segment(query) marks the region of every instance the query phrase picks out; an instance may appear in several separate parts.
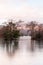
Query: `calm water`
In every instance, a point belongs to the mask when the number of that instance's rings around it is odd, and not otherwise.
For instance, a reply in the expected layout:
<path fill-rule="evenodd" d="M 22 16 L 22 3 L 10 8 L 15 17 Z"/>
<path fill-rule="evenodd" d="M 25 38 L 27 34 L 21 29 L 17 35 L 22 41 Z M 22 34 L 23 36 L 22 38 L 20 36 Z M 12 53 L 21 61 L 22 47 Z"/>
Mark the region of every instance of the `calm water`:
<path fill-rule="evenodd" d="M 43 42 L 41 41 L 37 41 L 33 40 L 35 41 L 31 40 L 31 37 L 27 36 L 23 36 L 19 38 L 20 39 L 15 41 L 9 42 L 11 41 L 6 41 L 6 42 L 1 39 L 0 40 L 0 65 L 43 65 Z M 15 45 L 15 43 L 16 43 L 16 44 Z M 16 45 L 17 44 L 19 45 Z"/>

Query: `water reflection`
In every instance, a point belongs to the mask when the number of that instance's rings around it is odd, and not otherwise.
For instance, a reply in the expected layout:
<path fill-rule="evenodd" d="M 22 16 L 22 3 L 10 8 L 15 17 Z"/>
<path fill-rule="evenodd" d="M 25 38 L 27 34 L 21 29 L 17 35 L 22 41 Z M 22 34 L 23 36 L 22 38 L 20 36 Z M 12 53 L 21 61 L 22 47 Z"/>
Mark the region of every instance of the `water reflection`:
<path fill-rule="evenodd" d="M 30 49 L 32 52 L 36 49 L 34 48 L 35 46 L 35 41 L 33 40 L 31 40 L 31 44 Z"/>
<path fill-rule="evenodd" d="M 23 37 L 17 38 L 17 39 L 11 40 L 9 41 L 8 40 L 6 41 L 6 40 L 0 39 L 0 46 L 3 47 L 4 50 L 6 49 L 6 51 L 8 55 L 12 56 L 12 55 L 14 55 L 15 51 L 17 51 L 18 49 L 21 51 L 23 50 L 23 52 L 25 51 L 25 52 L 27 52 L 27 49 L 29 53 L 29 50 L 32 52 L 34 52 L 39 49 L 40 50 L 40 49 L 43 49 L 43 41 L 38 40 L 37 42 L 36 40 L 31 40 L 31 38 L 29 39 L 29 37 L 27 37 L 26 36 L 25 37 L 23 36 Z M 28 50 L 28 49 L 30 49 Z"/>
<path fill-rule="evenodd" d="M 11 56 L 13 55 L 18 48 L 18 44 L 19 40 L 17 37 L 17 39 L 11 40 L 7 40 L 7 41 L 3 39 L 2 40 L 1 47 L 3 47 L 3 49 L 6 49 L 8 55 Z"/>
<path fill-rule="evenodd" d="M 43 41 L 39 40 L 31 40 L 31 44 L 30 48 L 32 52 L 39 49 L 39 52 L 42 48 L 43 50 Z"/>
<path fill-rule="evenodd" d="M 35 42 L 40 50 L 41 49 L 43 48 L 43 41 L 39 40 L 40 41 L 35 41 Z"/>
<path fill-rule="evenodd" d="M 0 65 L 3 65 L 4 64 L 4 65 L 15 65 L 16 64 L 16 65 L 43 65 L 43 61 L 42 61 L 43 59 L 42 57 L 43 57 L 43 41 L 40 41 L 40 40 L 36 41 L 36 40 L 31 40 L 31 38 L 29 36 L 22 36 L 22 37 L 20 37 L 19 39 L 16 39 L 11 41 L 5 41 L 6 40 L 0 39 L 0 46 L 1 48 L 0 48 Z M 3 51 L 2 51 L 2 48 L 3 48 Z M 9 58 L 11 58 L 9 59 Z M 6 50 L 6 51 L 5 50 Z M 5 53 L 6 52 L 6 53 Z"/>

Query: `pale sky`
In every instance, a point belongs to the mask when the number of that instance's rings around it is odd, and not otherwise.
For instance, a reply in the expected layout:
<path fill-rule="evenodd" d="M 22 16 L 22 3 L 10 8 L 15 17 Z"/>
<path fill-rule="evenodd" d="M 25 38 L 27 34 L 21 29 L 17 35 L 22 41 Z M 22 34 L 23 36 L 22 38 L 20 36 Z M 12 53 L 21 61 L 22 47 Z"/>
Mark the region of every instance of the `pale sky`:
<path fill-rule="evenodd" d="M 43 0 L 0 0 L 0 24 L 1 24 L 6 20 L 10 19 L 10 18 L 14 19 L 13 18 L 16 20 L 23 19 L 21 20 L 29 21 L 33 21 L 31 20 L 39 22 L 43 22 Z"/>

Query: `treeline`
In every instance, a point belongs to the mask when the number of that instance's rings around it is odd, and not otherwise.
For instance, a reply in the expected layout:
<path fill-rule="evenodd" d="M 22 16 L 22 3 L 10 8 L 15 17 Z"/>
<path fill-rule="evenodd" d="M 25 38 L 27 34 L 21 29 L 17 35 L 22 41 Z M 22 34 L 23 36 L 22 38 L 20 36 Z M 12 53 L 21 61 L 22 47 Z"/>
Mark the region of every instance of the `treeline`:
<path fill-rule="evenodd" d="M 31 38 L 34 40 L 43 40 L 43 24 L 39 24 L 34 22 L 31 22 Z"/>
<path fill-rule="evenodd" d="M 24 23 L 24 22 L 20 20 L 21 21 L 19 21 L 15 23 L 12 22 L 14 21 L 8 22 L 9 23 L 5 25 L 1 28 L 0 32 L 2 37 L 6 40 L 12 40 L 19 37 L 20 35 L 20 30 L 22 30 L 17 28 L 19 27 L 23 28 L 18 24 L 22 23 Z M 30 21 L 32 22 L 26 23 L 25 28 L 28 29 L 27 32 L 28 30 L 31 31 L 31 38 L 37 40 L 38 39 L 43 40 L 43 24 L 39 24 L 35 21 Z M 21 24 L 21 25 L 22 25 L 23 24 Z"/>
<path fill-rule="evenodd" d="M 3 26 L 2 31 L 2 36 L 4 39 L 5 40 L 13 40 L 19 37 L 19 30 L 17 30 L 16 24 L 12 22 L 10 22 L 5 26 Z"/>

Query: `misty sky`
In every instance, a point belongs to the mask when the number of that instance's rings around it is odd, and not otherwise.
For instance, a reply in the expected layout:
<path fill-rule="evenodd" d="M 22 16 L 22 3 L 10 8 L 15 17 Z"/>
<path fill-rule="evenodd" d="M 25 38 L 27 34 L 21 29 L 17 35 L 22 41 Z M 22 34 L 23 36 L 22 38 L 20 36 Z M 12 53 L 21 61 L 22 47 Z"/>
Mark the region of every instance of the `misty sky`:
<path fill-rule="evenodd" d="M 43 22 L 43 0 L 0 0 L 0 24 L 4 22 L 6 20 L 12 18 L 13 19 L 14 18 L 16 20 L 23 19 L 21 20 L 29 21 L 33 20 L 34 22 L 34 20 L 38 22 Z"/>

